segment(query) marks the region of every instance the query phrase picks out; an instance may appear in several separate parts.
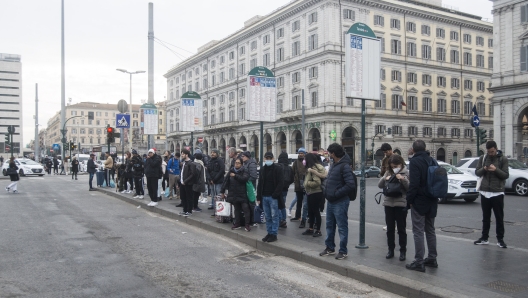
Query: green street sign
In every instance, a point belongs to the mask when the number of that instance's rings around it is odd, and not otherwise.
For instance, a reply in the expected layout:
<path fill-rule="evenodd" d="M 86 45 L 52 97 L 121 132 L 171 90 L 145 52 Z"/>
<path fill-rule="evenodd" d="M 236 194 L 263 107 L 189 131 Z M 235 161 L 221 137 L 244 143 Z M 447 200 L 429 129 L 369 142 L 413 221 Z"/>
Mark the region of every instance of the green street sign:
<path fill-rule="evenodd" d="M 330 136 L 331 140 L 334 140 L 335 141 L 337 136 L 336 132 L 337 131 L 333 130 L 330 132 Z"/>
<path fill-rule="evenodd" d="M 200 95 L 196 92 L 192 91 L 189 91 L 185 93 L 181 96 L 181 98 L 190 99 L 201 99 Z"/>
<path fill-rule="evenodd" d="M 356 35 L 367 37 L 377 39 L 376 35 L 375 34 L 371 28 L 367 25 L 363 23 L 356 23 L 350 27 L 347 33 L 347 34 L 351 34 Z"/>
<path fill-rule="evenodd" d="M 248 75 L 251 76 L 270 77 L 274 77 L 273 73 L 268 68 L 260 66 L 257 66 L 250 71 Z"/>

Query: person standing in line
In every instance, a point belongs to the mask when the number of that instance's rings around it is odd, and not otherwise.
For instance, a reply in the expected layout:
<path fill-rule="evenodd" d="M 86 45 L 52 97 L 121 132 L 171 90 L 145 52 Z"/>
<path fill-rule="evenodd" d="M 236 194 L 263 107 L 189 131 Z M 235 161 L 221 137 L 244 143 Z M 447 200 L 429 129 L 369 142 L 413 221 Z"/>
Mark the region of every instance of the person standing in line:
<path fill-rule="evenodd" d="M 206 172 L 205 166 L 203 162 L 203 153 L 194 153 L 195 160 L 194 161 L 196 168 L 197 175 L 193 185 L 193 207 L 192 212 L 200 212 L 203 210 L 198 207 L 198 202 L 200 195 L 205 192 L 206 177 L 205 170 Z"/>
<path fill-rule="evenodd" d="M 283 183 L 282 194 L 282 202 L 279 202 L 279 215 L 280 213 L 279 227 L 283 228 L 287 228 L 287 224 L 286 217 L 287 219 L 286 206 L 286 200 L 288 191 L 290 185 L 294 182 L 293 171 L 289 163 L 288 154 L 285 152 L 281 152 L 278 158 L 278 165 L 282 166 L 284 179 Z"/>
<path fill-rule="evenodd" d="M 332 143 L 327 149 L 330 158 L 334 160 L 326 179 L 326 186 L 323 195 L 327 200 L 326 227 L 327 236 L 325 242 L 326 248 L 318 255 L 323 256 L 335 254 L 335 240 L 336 224 L 338 229 L 340 241 L 339 246 L 339 252 L 334 259 L 346 259 L 348 252 L 347 248 L 348 240 L 348 210 L 350 203 L 350 194 L 356 192 L 357 188 L 353 174 L 350 165 L 351 161 L 349 156 L 345 152 L 342 146 L 336 143 Z"/>
<path fill-rule="evenodd" d="M 312 153 L 307 153 L 303 162 L 307 170 L 304 183 L 304 188 L 307 195 L 307 204 L 309 223 L 309 228 L 301 235 L 311 235 L 315 237 L 323 236 L 320 230 L 321 224 L 321 220 L 320 207 L 323 200 L 324 200 L 322 192 L 322 178 L 325 178 L 327 175 L 326 171 L 321 162 L 320 157 Z M 314 174 L 318 172 L 318 175 Z"/>
<path fill-rule="evenodd" d="M 46 163 L 45 161 L 46 168 L 48 175 L 51 175 L 51 171 L 54 166 L 54 163 L 52 159 L 47 157 L 46 158 Z"/>
<path fill-rule="evenodd" d="M 272 242 L 277 241 L 277 236 L 279 224 L 279 206 L 278 201 L 282 199 L 283 175 L 281 166 L 273 163 L 274 155 L 270 152 L 266 152 L 264 156 L 264 166 L 260 168 L 259 180 L 257 186 L 257 202 L 262 205 L 265 213 L 267 234 L 262 240 L 264 242 Z"/>
<path fill-rule="evenodd" d="M 437 258 L 437 244 L 434 223 L 438 207 L 438 199 L 427 192 L 427 184 L 428 168 L 432 158 L 426 150 L 426 143 L 422 140 L 415 140 L 412 147 L 414 155 L 409 164 L 409 188 L 407 192 L 407 203 L 411 210 L 412 228 L 415 247 L 415 257 L 413 263 L 405 265 L 407 269 L 422 272 L 426 271 L 425 266 L 436 268 L 438 267 Z M 425 252 L 424 237 L 424 232 L 428 250 L 428 256 L 424 259 Z"/>
<path fill-rule="evenodd" d="M 158 181 L 157 190 L 157 194 L 158 202 L 161 201 L 164 194 L 164 186 L 163 188 L 166 172 L 167 174 L 166 167 L 167 169 L 167 164 L 164 156 L 162 157 L 161 158 L 161 168 L 160 177 Z M 169 151 L 165 151 L 166 154 Z"/>
<path fill-rule="evenodd" d="M 163 191 L 165 191 L 166 187 L 168 187 L 169 183 L 169 171 L 165 171 L 162 180 L 162 184 L 161 186 Z M 171 152 L 167 150 L 166 150 L 163 155 L 163 162 L 164 160 L 166 167 L 168 164 L 168 162 L 171 155 Z"/>
<path fill-rule="evenodd" d="M 298 159 L 293 162 L 292 168 L 294 177 L 295 193 L 296 193 L 297 205 L 295 216 L 290 219 L 290 221 L 301 221 L 299 228 L 304 228 L 307 214 L 307 210 L 303 210 L 305 192 L 304 191 L 303 186 L 306 173 L 306 169 L 303 163 L 306 152 L 305 148 L 302 147 L 298 149 Z"/>
<path fill-rule="evenodd" d="M 58 170 L 59 162 L 57 158 L 58 157 L 54 157 L 53 159 L 53 163 L 54 175 L 58 175 L 59 174 Z"/>
<path fill-rule="evenodd" d="M 9 162 L 8 173 L 9 174 L 11 183 L 6 187 L 6 192 L 7 190 L 8 194 L 11 189 L 14 193 L 18 193 L 17 186 L 19 180 L 18 167 L 16 166 L 15 159 L 14 157 L 11 157 Z"/>
<path fill-rule="evenodd" d="M 97 165 L 95 163 L 95 154 L 91 153 L 89 158 L 87 162 L 87 171 L 89 174 L 89 191 L 95 191 L 95 190 L 92 185 L 93 178 L 95 174 L 97 169 Z"/>
<path fill-rule="evenodd" d="M 257 163 L 255 159 L 251 157 L 251 153 L 248 151 L 244 151 L 236 158 L 242 158 L 243 162 L 243 167 L 245 168 L 249 175 L 249 181 L 253 184 L 253 188 L 254 188 L 256 192 L 256 185 L 258 177 Z M 250 225 L 258 226 L 256 225 L 254 218 L 254 210 L 255 206 L 256 206 L 254 202 L 250 202 L 249 204 L 250 216 L 247 217 L 250 221 Z"/>
<path fill-rule="evenodd" d="M 113 160 L 109 153 L 110 152 L 105 152 L 105 157 L 106 159 L 104 163 L 105 182 L 106 182 L 107 187 L 110 187 L 110 173 L 113 167 Z"/>
<path fill-rule="evenodd" d="M 508 159 L 504 157 L 501 151 L 497 149 L 497 145 L 495 141 L 488 141 L 486 144 L 487 153 L 480 157 L 475 172 L 477 176 L 482 178 L 480 189 L 481 199 L 481 205 L 483 217 L 483 221 L 482 236 L 473 244 L 477 245 L 485 245 L 489 244 L 488 237 L 489 239 L 490 221 L 492 210 L 495 216 L 496 228 L 497 246 L 504 248 L 508 248 L 503 239 L 505 230 L 504 227 L 504 200 L 505 182 L 509 177 L 509 168 Z"/>
<path fill-rule="evenodd" d="M 221 193 L 222 199 L 225 198 L 225 191 L 228 190 L 228 193 L 226 201 L 234 205 L 235 211 L 235 220 L 231 230 L 240 229 L 241 225 L 242 210 L 244 214 L 245 229 L 247 232 L 251 231 L 250 224 L 249 225 L 250 220 L 249 202 L 246 187 L 246 182 L 249 181 L 249 174 L 247 170 L 243 165 L 243 160 L 239 158 L 235 160 L 235 165 L 225 177 L 225 182 L 222 186 L 220 193 Z"/>
<path fill-rule="evenodd" d="M 381 146 L 380 150 L 384 153 L 384 157 L 381 162 L 381 171 L 380 175 L 383 176 L 388 169 L 389 171 L 389 167 L 390 167 L 388 162 L 389 158 L 393 155 L 393 153 L 391 145 L 387 143 L 383 143 Z"/>
<path fill-rule="evenodd" d="M 180 196 L 181 196 L 183 211 L 179 214 L 186 217 L 192 215 L 193 203 L 194 194 L 193 193 L 193 185 L 196 180 L 198 174 L 196 170 L 196 165 L 191 161 L 190 156 L 190 151 L 184 148 L 181 152 L 182 161 L 181 170 L 180 185 L 181 183 L 180 192 Z"/>
<path fill-rule="evenodd" d="M 126 152 L 125 156 L 125 166 L 126 164 L 125 173 L 125 186 L 124 184 L 125 189 L 121 192 L 124 193 L 132 193 L 134 188 L 134 179 L 131 160 L 132 156 L 131 152 Z"/>
<path fill-rule="evenodd" d="M 211 189 L 211 204 L 208 209 L 213 211 L 215 208 L 215 196 L 220 195 L 221 188 L 224 181 L 225 164 L 219 156 L 219 152 L 218 149 L 212 149 L 211 154 L 211 158 L 209 162 L 209 166 L 207 168 L 207 173 L 208 179 Z M 214 212 L 211 216 L 215 216 Z"/>
<path fill-rule="evenodd" d="M 379 180 L 378 187 L 383 189 L 390 181 L 396 182 L 400 185 L 399 189 L 400 193 L 396 193 L 392 196 L 384 196 L 384 200 L 383 204 L 385 213 L 385 219 L 387 227 L 387 234 L 388 252 L 385 258 L 389 259 L 394 257 L 395 243 L 395 226 L 397 227 L 400 249 L 399 261 L 405 261 L 406 257 L 407 236 L 406 232 L 407 208 L 406 194 L 409 187 L 408 172 L 403 158 L 397 154 L 393 154 L 388 160 L 389 168 Z"/>
<path fill-rule="evenodd" d="M 147 180 L 147 187 L 149 196 L 152 201 L 147 205 L 153 207 L 158 205 L 158 180 L 162 178 L 162 158 L 156 154 L 154 149 L 150 149 L 148 152 L 147 159 L 145 163 L 145 176 Z"/>
<path fill-rule="evenodd" d="M 144 172 L 144 168 L 143 157 L 139 156 L 137 151 L 134 148 L 132 151 L 132 157 L 131 161 L 130 161 L 133 173 L 134 179 L 134 184 L 136 192 L 136 196 L 132 198 L 139 199 L 143 199 L 144 197 L 143 178 Z"/>
<path fill-rule="evenodd" d="M 71 165 L 72 163 L 72 169 L 71 174 L 72 172 L 72 180 L 73 180 L 75 176 L 75 180 L 79 180 L 77 179 L 77 175 L 79 170 L 79 161 L 78 161 L 76 156 L 74 156 Z"/>
<path fill-rule="evenodd" d="M 178 186 L 177 182 L 180 178 L 180 174 L 179 159 L 175 157 L 177 156 L 172 155 L 168 162 L 167 169 L 168 174 L 169 172 L 169 185 L 168 183 L 169 191 L 169 200 L 173 200 L 173 192 L 177 198 L 176 189 Z"/>

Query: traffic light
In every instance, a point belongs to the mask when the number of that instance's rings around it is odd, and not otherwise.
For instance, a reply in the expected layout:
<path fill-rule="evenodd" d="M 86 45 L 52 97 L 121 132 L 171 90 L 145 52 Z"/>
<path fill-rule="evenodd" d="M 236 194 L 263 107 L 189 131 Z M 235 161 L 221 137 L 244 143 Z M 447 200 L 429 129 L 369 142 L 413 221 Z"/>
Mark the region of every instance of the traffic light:
<path fill-rule="evenodd" d="M 109 126 L 107 128 L 107 143 L 109 144 L 115 142 L 114 132 L 114 128 Z"/>
<path fill-rule="evenodd" d="M 485 144 L 487 141 L 487 134 L 486 132 L 488 131 L 481 129 L 479 129 L 479 145 Z"/>
<path fill-rule="evenodd" d="M 10 142 L 10 134 L 8 133 L 6 134 L 5 135 L 5 144 L 8 144 L 9 146 Z"/>
<path fill-rule="evenodd" d="M 75 146 L 73 142 L 71 142 L 69 143 L 70 149 L 70 150 L 74 150 L 75 148 Z"/>

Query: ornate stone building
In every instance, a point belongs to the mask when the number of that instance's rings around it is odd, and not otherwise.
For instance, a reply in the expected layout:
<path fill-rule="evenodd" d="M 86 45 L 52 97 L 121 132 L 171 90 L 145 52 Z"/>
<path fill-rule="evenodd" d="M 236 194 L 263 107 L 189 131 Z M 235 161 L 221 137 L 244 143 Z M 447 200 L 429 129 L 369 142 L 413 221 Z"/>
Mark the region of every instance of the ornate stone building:
<path fill-rule="evenodd" d="M 360 101 L 344 97 L 344 34 L 355 22 L 363 22 L 370 26 L 382 41 L 381 82 L 381 102 L 367 102 L 367 149 L 373 144 L 376 160 L 381 158 L 379 147 L 384 142 L 392 143 L 394 149 L 405 155 L 415 138 L 424 139 L 432 155 L 447 162 L 456 163 L 461 157 L 476 155 L 476 137 L 470 121 L 472 107 L 476 104 L 484 128 L 492 129 L 489 86 L 493 63 L 493 50 L 492 24 L 484 21 L 480 17 L 436 6 L 442 1 L 356 0 L 310 0 L 306 1 L 293 1 L 265 16 L 257 16 L 245 22 L 243 28 L 223 39 L 212 41 L 200 48 L 196 54 L 167 71 L 167 132 L 169 148 L 178 150 L 190 144 L 190 133 L 180 131 L 180 96 L 187 91 L 197 91 L 204 100 L 204 133 L 194 133 L 194 147 L 198 137 L 204 137 L 203 150 L 218 148 L 222 153 L 229 147 L 245 148 L 259 156 L 259 124 L 245 120 L 247 75 L 254 66 L 264 66 L 272 70 L 278 79 L 277 107 L 278 121 L 264 125 L 264 151 L 295 153 L 303 144 L 309 151 L 324 148 L 335 141 L 342 144 L 357 164 L 360 157 Z M 305 92 L 306 130 L 301 132 L 301 91 Z M 334 141 L 329 135 L 333 131 L 337 133 Z"/>

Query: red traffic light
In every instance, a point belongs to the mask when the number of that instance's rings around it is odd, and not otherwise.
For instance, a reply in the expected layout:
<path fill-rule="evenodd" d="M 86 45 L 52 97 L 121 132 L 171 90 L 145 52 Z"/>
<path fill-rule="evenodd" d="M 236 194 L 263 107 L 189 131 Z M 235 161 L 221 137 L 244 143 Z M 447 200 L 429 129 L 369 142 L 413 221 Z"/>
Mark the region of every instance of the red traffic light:
<path fill-rule="evenodd" d="M 108 127 L 107 129 L 107 133 L 111 134 L 111 132 L 112 134 L 114 129 L 112 127 Z"/>

